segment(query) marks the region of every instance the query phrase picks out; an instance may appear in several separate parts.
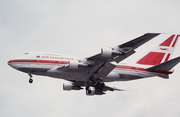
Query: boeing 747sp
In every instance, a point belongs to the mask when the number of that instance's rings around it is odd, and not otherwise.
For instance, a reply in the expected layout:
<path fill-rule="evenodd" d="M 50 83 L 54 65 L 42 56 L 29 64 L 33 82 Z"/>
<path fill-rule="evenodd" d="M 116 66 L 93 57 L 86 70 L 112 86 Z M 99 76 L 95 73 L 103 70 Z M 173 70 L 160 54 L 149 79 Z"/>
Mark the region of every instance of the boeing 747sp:
<path fill-rule="evenodd" d="M 166 38 L 164 42 L 163 42 L 158 46 L 143 57 L 133 65 L 127 64 L 121 64 L 121 61 L 125 59 L 135 53 L 135 49 L 157 36 L 162 35 L 159 33 L 146 33 L 144 35 L 123 44 L 112 47 L 106 48 L 102 48 L 100 53 L 86 58 L 76 58 L 69 56 L 64 56 L 60 54 L 47 53 L 39 52 L 32 52 L 26 53 L 16 58 L 12 59 L 8 61 L 8 65 L 22 72 L 26 73 L 30 76 L 29 83 L 33 83 L 32 75 L 36 75 L 49 76 L 49 77 L 63 79 L 71 82 L 68 84 L 63 84 L 63 90 L 81 90 L 84 86 L 86 91 L 86 95 L 100 95 L 105 94 L 106 91 L 112 91 L 116 90 L 121 92 L 123 90 L 111 87 L 110 87 L 105 84 L 107 82 L 122 81 L 126 81 L 139 79 L 156 76 L 167 79 L 169 78 L 169 74 L 173 74 L 172 68 L 180 62 L 180 57 L 175 58 L 170 60 L 177 43 L 179 39 L 180 35 L 174 34 Z"/>

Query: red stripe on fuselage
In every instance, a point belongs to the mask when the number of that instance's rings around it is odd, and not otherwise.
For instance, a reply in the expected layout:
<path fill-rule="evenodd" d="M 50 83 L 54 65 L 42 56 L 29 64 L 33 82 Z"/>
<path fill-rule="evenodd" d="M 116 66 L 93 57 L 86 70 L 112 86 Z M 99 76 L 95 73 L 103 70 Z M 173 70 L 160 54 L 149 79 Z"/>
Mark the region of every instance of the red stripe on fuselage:
<path fill-rule="evenodd" d="M 40 63 L 38 64 L 47 64 L 52 65 L 57 64 L 55 65 L 59 64 L 57 65 L 62 64 L 67 64 L 70 62 L 68 61 L 64 61 L 50 60 L 41 60 L 27 59 L 14 59 L 16 60 L 12 60 L 8 61 L 8 64 L 20 64 L 18 63 L 23 64 L 27 64 L 27 63 L 31 64 L 35 63 L 34 64 Z M 116 65 L 116 68 L 114 69 L 119 70 L 117 69 L 127 70 L 138 71 L 151 72 L 151 71 L 147 71 L 143 68 L 130 66 L 120 65 Z M 174 72 L 168 71 L 153 71 L 155 73 L 170 74 Z"/>
<path fill-rule="evenodd" d="M 55 64 L 67 64 L 70 62 L 68 61 L 64 61 L 50 60 L 42 60 L 28 59 L 14 59 L 16 60 L 12 60 L 8 61 L 8 64 L 13 63 L 42 63 Z"/>

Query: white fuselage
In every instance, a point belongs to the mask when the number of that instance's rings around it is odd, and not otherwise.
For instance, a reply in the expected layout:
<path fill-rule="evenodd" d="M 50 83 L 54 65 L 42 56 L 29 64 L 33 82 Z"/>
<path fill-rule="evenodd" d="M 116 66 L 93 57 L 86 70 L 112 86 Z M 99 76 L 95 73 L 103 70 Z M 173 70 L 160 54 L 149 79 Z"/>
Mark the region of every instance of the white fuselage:
<path fill-rule="evenodd" d="M 80 59 L 76 59 L 73 57 L 67 56 L 63 56 L 58 54 L 42 53 L 36 52 L 32 52 L 30 53 L 26 53 L 23 55 L 8 61 L 8 64 L 12 67 L 20 71 L 27 73 L 31 73 L 31 74 L 47 76 L 57 78 L 68 80 L 88 81 L 90 76 L 88 73 L 89 68 L 85 68 L 75 71 L 74 69 L 62 70 L 57 70 L 57 68 L 60 68 L 64 66 L 68 65 L 70 60 L 82 60 Z M 166 75 L 171 73 L 173 72 L 153 72 L 147 71 L 145 70 L 145 66 L 141 66 L 136 64 L 135 66 L 130 65 L 126 64 L 116 64 L 116 68 L 112 71 L 105 77 L 102 78 L 104 82 L 121 81 L 125 81 L 139 79 L 149 77 L 157 76 L 161 77 L 164 75 Z"/>

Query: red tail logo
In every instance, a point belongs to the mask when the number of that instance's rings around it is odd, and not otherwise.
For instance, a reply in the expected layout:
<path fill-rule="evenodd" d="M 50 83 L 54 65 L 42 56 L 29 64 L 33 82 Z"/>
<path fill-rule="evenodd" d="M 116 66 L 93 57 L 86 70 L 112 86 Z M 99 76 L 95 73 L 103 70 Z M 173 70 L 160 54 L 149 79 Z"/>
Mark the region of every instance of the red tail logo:
<path fill-rule="evenodd" d="M 169 50 L 166 48 L 159 48 L 162 50 Z"/>
<path fill-rule="evenodd" d="M 171 35 L 171 36 L 159 45 L 159 47 L 157 47 L 153 50 L 150 52 L 145 56 L 137 62 L 138 64 L 149 65 L 156 65 L 166 61 L 168 61 L 174 50 L 174 48 L 180 35 Z"/>

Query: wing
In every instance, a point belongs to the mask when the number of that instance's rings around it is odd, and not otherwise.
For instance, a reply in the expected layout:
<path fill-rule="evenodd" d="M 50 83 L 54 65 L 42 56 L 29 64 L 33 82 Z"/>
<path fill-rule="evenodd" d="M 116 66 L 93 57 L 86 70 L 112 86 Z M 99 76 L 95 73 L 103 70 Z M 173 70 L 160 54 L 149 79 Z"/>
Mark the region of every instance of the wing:
<path fill-rule="evenodd" d="M 82 64 L 79 64 L 79 63 L 75 66 L 81 66 L 76 69 L 70 69 L 70 65 L 65 66 L 56 68 L 53 68 L 51 71 L 56 69 L 56 70 L 68 72 L 79 72 L 88 73 L 90 77 L 97 78 L 103 78 L 107 76 L 116 66 L 111 62 L 117 62 L 117 63 L 125 59 L 131 55 L 135 53 L 135 49 L 142 45 L 143 44 L 147 42 L 160 34 L 161 33 L 146 33 L 146 34 L 123 44 L 112 47 L 107 49 L 102 49 L 102 52 L 96 55 L 86 58 L 86 61 L 83 61 L 79 60 L 79 62 L 84 63 Z M 90 65 L 85 67 L 80 67 L 84 64 L 86 64 Z M 48 71 L 50 72 L 50 70 Z"/>
<path fill-rule="evenodd" d="M 160 34 L 161 33 L 148 33 L 144 34 L 144 35 L 130 41 L 125 43 L 111 48 L 113 51 L 118 52 L 120 53 L 118 54 L 119 53 L 113 54 L 112 55 L 112 56 L 108 57 L 104 57 L 103 58 L 102 53 L 98 54 L 88 58 L 88 60 L 97 60 L 106 61 L 113 60 L 117 62 L 119 62 L 123 60 L 129 56 L 135 53 L 134 49 L 135 49 L 147 42 Z"/>
<path fill-rule="evenodd" d="M 118 63 L 123 60 L 130 56 L 131 55 L 135 53 L 135 49 L 152 39 L 160 34 L 161 33 L 146 33 L 146 34 L 123 44 L 113 47 L 106 49 L 102 49 L 101 53 L 98 54 L 87 58 L 87 60 L 95 62 L 94 63 L 94 64 L 90 70 L 90 74 L 94 75 L 92 76 L 95 77 L 106 77 L 116 66 L 109 62 L 113 62 L 114 61 Z"/>

